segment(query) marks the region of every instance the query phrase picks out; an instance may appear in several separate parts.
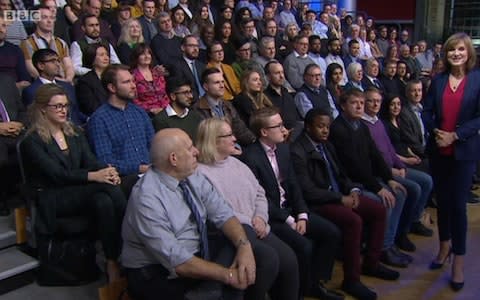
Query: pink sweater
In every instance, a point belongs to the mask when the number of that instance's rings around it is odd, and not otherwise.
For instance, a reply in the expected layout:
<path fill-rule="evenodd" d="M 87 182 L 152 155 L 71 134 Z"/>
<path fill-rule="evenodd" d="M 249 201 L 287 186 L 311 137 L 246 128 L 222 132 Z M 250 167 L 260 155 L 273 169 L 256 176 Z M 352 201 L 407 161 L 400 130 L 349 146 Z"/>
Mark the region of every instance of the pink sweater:
<path fill-rule="evenodd" d="M 267 233 L 271 232 L 268 223 L 268 205 L 264 190 L 258 182 L 256 178 L 249 168 L 242 162 L 231 156 L 224 160 L 211 165 L 199 164 L 198 170 L 208 178 L 226 200 L 232 207 L 236 216 L 242 224 L 251 225 L 253 217 L 257 216 L 263 219 L 267 224 Z"/>

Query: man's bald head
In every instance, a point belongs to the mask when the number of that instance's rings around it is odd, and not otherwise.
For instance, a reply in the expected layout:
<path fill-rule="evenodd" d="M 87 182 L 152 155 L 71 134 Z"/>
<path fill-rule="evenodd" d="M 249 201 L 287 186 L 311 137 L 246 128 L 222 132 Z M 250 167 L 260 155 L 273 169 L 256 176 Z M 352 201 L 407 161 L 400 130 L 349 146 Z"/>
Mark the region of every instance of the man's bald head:
<path fill-rule="evenodd" d="M 193 143 L 188 135 L 183 130 L 176 128 L 167 128 L 157 132 L 152 141 L 150 153 L 152 163 L 154 167 L 178 179 L 183 179 L 193 173 L 197 165 L 196 158 L 198 151 L 193 145 Z"/>

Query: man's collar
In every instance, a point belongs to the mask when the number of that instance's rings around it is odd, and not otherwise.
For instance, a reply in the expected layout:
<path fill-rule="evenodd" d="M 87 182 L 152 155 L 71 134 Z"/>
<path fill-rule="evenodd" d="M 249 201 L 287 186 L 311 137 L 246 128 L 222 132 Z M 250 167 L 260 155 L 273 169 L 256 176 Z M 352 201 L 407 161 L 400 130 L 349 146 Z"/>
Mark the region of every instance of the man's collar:
<path fill-rule="evenodd" d="M 376 115 L 374 116 L 373 117 L 365 113 L 362 117 L 362 119 L 372 124 L 375 124 L 379 119 Z"/>
<path fill-rule="evenodd" d="M 300 55 L 295 49 L 293 52 L 295 57 L 299 57 L 303 58 L 308 57 L 308 54 L 302 55 Z"/>
<path fill-rule="evenodd" d="M 40 81 L 44 84 L 48 84 L 52 83 L 56 84 L 56 83 L 55 79 L 51 80 L 47 79 L 43 77 L 40 76 L 38 77 Z"/>
<path fill-rule="evenodd" d="M 212 97 L 207 94 L 206 93 L 205 98 L 206 98 L 208 103 L 210 107 L 214 107 L 216 105 L 222 104 L 222 100 L 221 98 L 217 99 L 212 98 Z"/>
<path fill-rule="evenodd" d="M 185 108 L 185 110 L 183 114 L 179 115 L 177 113 L 169 103 L 165 109 L 165 111 L 168 117 L 177 116 L 180 118 L 183 118 L 187 116 L 189 112 L 189 109 L 187 108 Z"/>
<path fill-rule="evenodd" d="M 88 44 L 97 43 L 101 42 L 101 37 L 95 38 L 97 39 L 93 39 L 85 35 L 86 40 Z"/>

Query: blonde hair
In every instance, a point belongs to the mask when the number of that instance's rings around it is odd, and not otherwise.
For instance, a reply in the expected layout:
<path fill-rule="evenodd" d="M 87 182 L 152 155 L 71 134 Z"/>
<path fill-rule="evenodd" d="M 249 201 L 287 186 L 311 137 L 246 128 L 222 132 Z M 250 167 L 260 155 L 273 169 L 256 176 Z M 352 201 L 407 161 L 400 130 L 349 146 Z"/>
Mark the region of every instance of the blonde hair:
<path fill-rule="evenodd" d="M 461 42 L 464 42 L 466 48 L 469 56 L 465 67 L 466 71 L 468 72 L 474 68 L 476 64 L 476 52 L 471 39 L 467 34 L 463 32 L 459 32 L 452 35 L 448 38 L 444 44 L 443 48 L 444 54 L 443 60 L 447 70 L 449 72 L 451 67 L 448 61 L 447 52 L 453 50 L 455 46 Z"/>
<path fill-rule="evenodd" d="M 133 19 L 129 19 L 122 25 L 121 29 L 121 33 L 117 43 L 119 45 L 123 42 L 128 44 L 130 45 L 136 43 L 136 44 L 145 42 L 144 41 L 144 39 L 142 29 L 140 22 L 136 19 L 131 18 Z M 134 41 L 132 37 L 130 35 L 130 27 L 133 23 L 137 23 L 140 27 L 140 35 L 137 41 Z"/>
<path fill-rule="evenodd" d="M 241 89 L 244 94 L 248 96 L 248 97 L 252 102 L 254 109 L 257 110 L 265 107 L 269 107 L 273 106 L 273 105 L 270 99 L 261 91 L 258 94 L 254 95 L 254 94 L 250 92 L 250 90 L 248 86 L 248 81 L 251 75 L 255 73 L 259 75 L 261 81 L 261 76 L 259 72 L 255 70 L 246 70 L 242 76 L 241 83 Z M 263 81 L 262 84 L 263 86 Z"/>
<path fill-rule="evenodd" d="M 205 164 L 210 165 L 216 162 L 216 156 L 218 155 L 217 146 L 217 138 L 221 131 L 223 125 L 229 123 L 226 119 L 218 118 L 210 118 L 202 120 L 199 125 L 196 138 L 196 148 L 199 150 L 198 161 Z"/>
<path fill-rule="evenodd" d="M 53 97 L 59 95 L 64 95 L 67 99 L 68 103 L 70 103 L 68 96 L 63 88 L 56 84 L 51 83 L 42 85 L 38 88 L 35 94 L 34 101 L 29 107 L 28 110 L 29 118 L 31 122 L 27 135 L 33 132 L 37 132 L 40 137 L 45 143 L 49 143 L 52 139 L 48 120 L 45 116 L 45 110 L 48 104 Z M 68 120 L 62 127 L 63 133 L 67 136 L 72 136 L 77 135 L 73 125 Z"/>

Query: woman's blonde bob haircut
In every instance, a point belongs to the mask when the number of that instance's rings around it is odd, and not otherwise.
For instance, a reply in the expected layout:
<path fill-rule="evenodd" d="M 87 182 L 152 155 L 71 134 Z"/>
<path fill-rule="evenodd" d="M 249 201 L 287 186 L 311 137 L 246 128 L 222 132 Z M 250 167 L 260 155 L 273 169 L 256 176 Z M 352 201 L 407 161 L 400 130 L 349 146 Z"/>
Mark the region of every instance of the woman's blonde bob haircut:
<path fill-rule="evenodd" d="M 220 118 L 209 118 L 203 120 L 199 125 L 197 133 L 196 142 L 196 147 L 199 151 L 198 160 L 199 162 L 204 164 L 211 165 L 215 163 L 218 156 L 217 145 L 217 139 L 221 132 L 222 126 L 227 123 L 230 127 L 230 123 L 226 119 Z"/>
<path fill-rule="evenodd" d="M 35 93 L 34 102 L 29 106 L 28 111 L 29 118 L 31 122 L 30 127 L 27 134 L 34 132 L 37 132 L 40 137 L 45 143 L 49 143 L 52 139 L 51 135 L 49 122 L 45 115 L 45 112 L 50 101 L 54 96 L 61 95 L 65 96 L 69 104 L 70 102 L 64 89 L 56 84 L 51 83 L 49 84 L 45 84 L 40 86 Z M 66 136 L 72 136 L 76 135 L 74 127 L 68 120 L 61 129 Z"/>
<path fill-rule="evenodd" d="M 476 52 L 471 39 L 466 33 L 460 32 L 461 33 L 456 33 L 452 35 L 448 38 L 444 44 L 443 49 L 444 53 L 443 58 L 444 64 L 446 67 L 447 72 L 450 72 L 451 66 L 448 61 L 447 55 L 448 51 L 453 50 L 460 42 L 464 42 L 468 55 L 468 59 L 466 63 L 465 68 L 466 72 L 471 71 L 476 65 Z"/>

